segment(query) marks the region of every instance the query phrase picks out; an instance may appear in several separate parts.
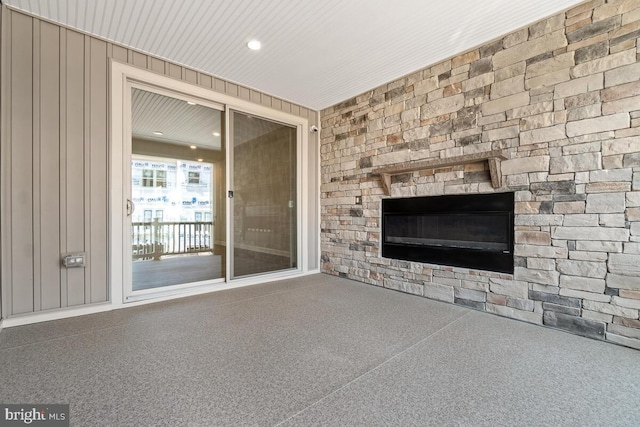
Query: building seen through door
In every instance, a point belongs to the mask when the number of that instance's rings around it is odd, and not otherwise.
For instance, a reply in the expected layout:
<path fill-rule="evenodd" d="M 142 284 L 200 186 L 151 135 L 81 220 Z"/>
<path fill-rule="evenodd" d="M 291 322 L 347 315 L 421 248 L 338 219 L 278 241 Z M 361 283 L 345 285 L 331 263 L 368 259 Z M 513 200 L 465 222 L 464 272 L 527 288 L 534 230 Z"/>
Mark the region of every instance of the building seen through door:
<path fill-rule="evenodd" d="M 297 127 L 232 110 L 228 112 L 229 131 L 225 132 L 225 111 L 193 101 L 184 100 L 137 88 L 132 88 L 132 121 L 128 203 L 129 239 L 131 251 L 131 293 L 138 293 L 165 287 L 226 280 L 298 268 Z"/>
<path fill-rule="evenodd" d="M 226 277 L 225 172 L 226 160 L 224 146 L 224 112 L 194 103 L 134 88 L 132 96 L 132 132 L 130 200 L 132 205 L 130 220 L 131 227 L 132 291 L 220 279 Z"/>

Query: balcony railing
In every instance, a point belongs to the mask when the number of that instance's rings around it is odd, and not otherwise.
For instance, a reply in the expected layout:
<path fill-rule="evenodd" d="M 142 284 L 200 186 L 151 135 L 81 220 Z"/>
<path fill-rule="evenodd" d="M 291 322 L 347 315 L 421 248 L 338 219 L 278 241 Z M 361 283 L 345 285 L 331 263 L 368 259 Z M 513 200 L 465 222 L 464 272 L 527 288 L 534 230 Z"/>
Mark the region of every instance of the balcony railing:
<path fill-rule="evenodd" d="M 212 251 L 212 240 L 213 222 L 160 222 L 157 218 L 150 222 L 132 222 L 132 259 L 153 259 L 157 260 L 164 255 L 174 255 Z"/>

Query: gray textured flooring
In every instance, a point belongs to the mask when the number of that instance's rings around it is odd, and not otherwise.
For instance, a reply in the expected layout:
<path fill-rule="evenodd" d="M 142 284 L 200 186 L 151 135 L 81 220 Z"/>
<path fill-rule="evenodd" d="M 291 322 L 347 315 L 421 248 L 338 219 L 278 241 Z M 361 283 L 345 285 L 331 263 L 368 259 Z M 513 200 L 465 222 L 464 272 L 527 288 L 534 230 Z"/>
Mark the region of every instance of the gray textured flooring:
<path fill-rule="evenodd" d="M 3 330 L 0 334 L 0 403 L 71 403 L 71 426 L 339 425 L 343 426 L 404 425 L 466 425 L 635 426 L 640 424 L 640 355 L 639 351 L 425 299 L 325 275 L 315 275 L 105 313 Z"/>
<path fill-rule="evenodd" d="M 223 278 L 225 274 L 224 256 L 206 253 L 201 253 L 182 256 L 164 257 L 158 260 L 139 260 L 132 263 L 132 274 L 134 291 L 208 280 Z M 281 270 L 290 269 L 289 260 L 284 257 L 274 257 L 270 260 L 259 259 L 264 255 L 246 250 L 235 252 L 234 257 L 235 266 L 234 277 L 238 277 Z"/>
<path fill-rule="evenodd" d="M 216 279 L 224 277 L 222 265 L 222 257 L 218 255 L 204 254 L 194 254 L 190 255 L 164 258 L 157 260 L 140 260 L 132 263 L 133 290 L 140 290 L 180 284 Z"/>

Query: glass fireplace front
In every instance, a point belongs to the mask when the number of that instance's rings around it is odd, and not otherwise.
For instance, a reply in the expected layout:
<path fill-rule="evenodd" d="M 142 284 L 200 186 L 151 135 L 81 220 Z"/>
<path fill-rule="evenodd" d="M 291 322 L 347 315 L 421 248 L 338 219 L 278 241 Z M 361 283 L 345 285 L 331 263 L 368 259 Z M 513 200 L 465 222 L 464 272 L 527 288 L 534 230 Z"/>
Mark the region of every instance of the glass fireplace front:
<path fill-rule="evenodd" d="M 514 202 L 512 193 L 497 193 L 495 194 L 463 195 L 393 199 L 383 199 L 382 208 L 382 231 L 383 235 L 382 252 L 383 257 L 509 273 L 513 273 Z"/>

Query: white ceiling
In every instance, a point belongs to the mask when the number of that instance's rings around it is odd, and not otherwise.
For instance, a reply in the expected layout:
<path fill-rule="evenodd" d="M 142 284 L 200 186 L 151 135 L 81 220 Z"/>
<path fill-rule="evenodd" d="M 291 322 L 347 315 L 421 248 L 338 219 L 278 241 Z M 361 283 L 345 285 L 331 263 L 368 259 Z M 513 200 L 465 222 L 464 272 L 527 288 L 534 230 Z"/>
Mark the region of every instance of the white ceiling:
<path fill-rule="evenodd" d="M 152 140 L 212 148 L 219 151 L 221 147 L 221 124 L 222 112 L 217 110 L 200 105 L 190 105 L 185 101 L 133 88 L 132 99 L 132 136 L 135 138 Z M 153 133 L 161 131 L 162 135 L 157 135 Z"/>
<path fill-rule="evenodd" d="M 243 0 L 3 0 L 7 5 L 98 36 L 267 93 L 315 110 L 320 110 L 500 36 L 581 2 L 580 0 Z M 245 44 L 252 38 L 260 39 L 264 48 L 258 52 L 250 51 Z"/>
<path fill-rule="evenodd" d="M 221 150 L 223 146 L 222 111 L 198 104 L 196 99 L 191 102 L 135 88 L 132 91 L 132 137 L 137 139 L 157 141 L 217 150 Z M 240 112 L 233 112 L 231 117 L 232 129 L 232 139 L 235 146 L 260 138 L 270 133 L 290 126 L 245 114 Z"/>

